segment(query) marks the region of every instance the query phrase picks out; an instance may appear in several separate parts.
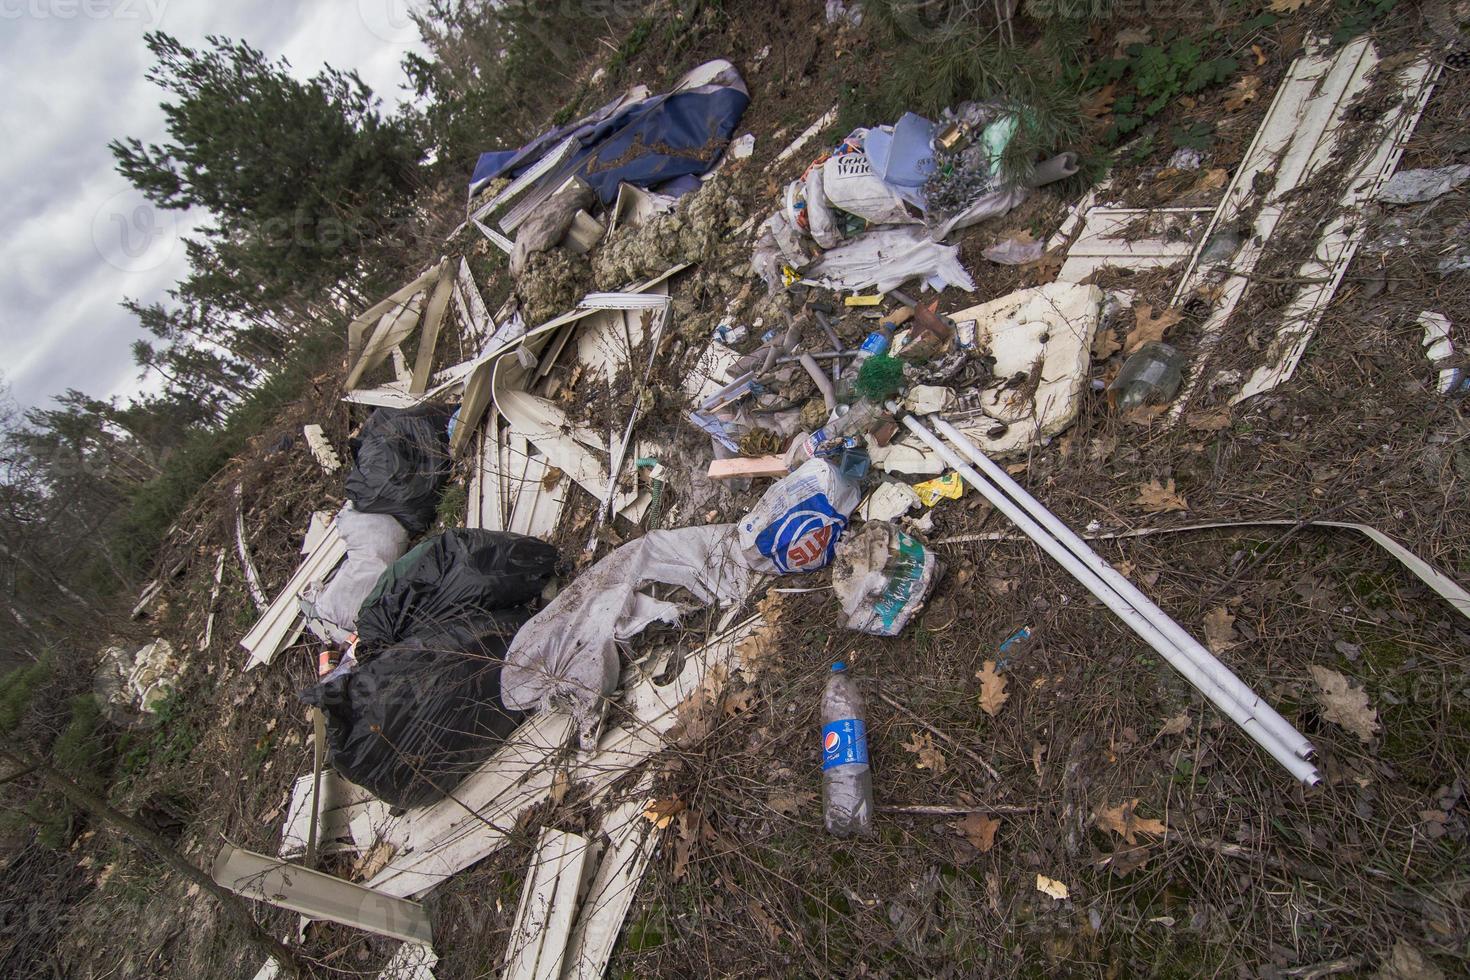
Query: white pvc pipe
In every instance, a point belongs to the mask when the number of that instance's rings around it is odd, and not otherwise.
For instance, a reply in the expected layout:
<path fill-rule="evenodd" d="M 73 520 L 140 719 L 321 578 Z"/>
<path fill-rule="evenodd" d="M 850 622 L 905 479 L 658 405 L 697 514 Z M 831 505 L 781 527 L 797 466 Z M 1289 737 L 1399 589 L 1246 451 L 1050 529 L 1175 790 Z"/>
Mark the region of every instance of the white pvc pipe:
<path fill-rule="evenodd" d="M 1197 664 L 1186 656 L 1146 618 L 1114 591 L 1095 573 L 1015 503 L 911 415 L 902 415 L 903 423 L 987 498 L 1000 511 L 1030 537 L 1162 656 L 1193 685 L 1296 778 L 1309 785 L 1320 781 L 1316 768 L 1298 756 Z"/>
<path fill-rule="evenodd" d="M 1308 758 L 1315 750 L 1308 740 L 1225 665 L 1096 552 L 1069 527 L 1033 497 L 948 421 L 937 417 L 932 420 L 936 429 L 977 465 L 983 474 L 1024 509 L 1126 601 L 1141 613 L 1183 653 L 1216 679 L 1238 702 L 1255 716 L 1299 757 Z"/>

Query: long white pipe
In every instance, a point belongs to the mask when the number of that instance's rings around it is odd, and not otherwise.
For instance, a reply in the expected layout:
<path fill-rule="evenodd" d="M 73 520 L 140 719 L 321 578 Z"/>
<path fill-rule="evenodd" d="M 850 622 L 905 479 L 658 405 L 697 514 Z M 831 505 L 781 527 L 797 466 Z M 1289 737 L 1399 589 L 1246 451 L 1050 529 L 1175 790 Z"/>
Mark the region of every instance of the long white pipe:
<path fill-rule="evenodd" d="M 932 420 L 936 429 L 977 465 L 983 474 L 1024 509 L 1126 601 L 1140 612 L 1182 652 L 1218 681 L 1238 702 L 1254 715 L 1298 756 L 1308 758 L 1315 751 L 1310 742 L 1273 708 L 1181 626 L 1097 553 L 1054 514 L 1031 495 L 948 421 L 936 417 Z"/>
<path fill-rule="evenodd" d="M 1295 777 L 1308 785 L 1320 781 L 1317 771 L 1271 732 L 1212 677 L 1185 655 L 1147 619 L 1113 590 L 1096 574 L 1014 502 L 988 481 L 957 453 L 912 416 L 902 415 L 903 424 L 923 441 L 988 499 L 1000 511 L 1030 537 L 1162 656 L 1182 675 Z"/>

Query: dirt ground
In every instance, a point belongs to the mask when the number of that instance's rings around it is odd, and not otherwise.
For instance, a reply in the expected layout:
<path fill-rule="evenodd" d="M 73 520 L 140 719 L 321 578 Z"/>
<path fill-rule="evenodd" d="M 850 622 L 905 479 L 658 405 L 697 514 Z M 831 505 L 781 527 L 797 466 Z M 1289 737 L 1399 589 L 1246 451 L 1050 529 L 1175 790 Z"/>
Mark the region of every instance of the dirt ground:
<path fill-rule="evenodd" d="M 1306 526 L 1317 519 L 1375 526 L 1460 582 L 1470 580 L 1470 430 L 1463 404 L 1437 395 L 1415 317 L 1427 308 L 1470 321 L 1465 272 L 1441 274 L 1438 259 L 1465 246 L 1470 183 L 1426 206 L 1370 208 L 1367 238 L 1291 382 L 1231 410 L 1204 388 L 1180 425 L 1116 414 L 1092 391 L 1073 426 L 1026 458 L 1017 478 L 1073 528 L 1148 533 L 1095 546 L 1317 745 L 1323 784 L 1304 789 L 973 491 L 936 507 L 927 539 L 946 569 L 923 614 L 899 638 L 877 639 L 842 630 L 826 572 L 793 580 L 760 606 L 769 624 L 711 712 L 712 734 L 662 755 L 656 793 L 680 807 L 640 887 L 611 965 L 611 976 L 1166 976 L 1319 977 L 1333 975 L 1424 977 L 1470 975 L 1470 884 L 1465 787 L 1470 771 L 1470 624 L 1384 552 L 1354 532 Z M 332 375 L 212 487 L 181 525 L 173 554 L 194 556 L 148 630 L 197 637 L 218 548 L 229 549 L 214 644 L 194 657 L 174 713 L 153 734 L 123 803 L 172 807 L 184 853 L 203 863 L 221 840 L 273 852 L 291 782 L 311 764 L 297 692 L 312 682 L 315 664 L 305 644 L 283 652 L 270 668 L 241 676 L 237 640 L 255 619 L 233 551 L 234 487 L 242 483 L 252 550 L 271 594 L 290 576 L 310 512 L 340 506 L 341 478 L 323 475 L 300 445 L 300 424 L 317 420 L 341 451 L 355 422 Z M 728 4 L 722 20 L 690 33 L 676 54 L 645 50 L 602 84 L 663 83 L 708 56 L 742 65 L 753 100 L 739 131 L 757 134 L 756 156 L 733 169 L 735 195 L 759 218 L 808 155 L 772 168 L 779 148 L 872 70 L 859 34 L 836 34 L 822 22 L 820 3 Z M 64 954 L 73 976 L 250 976 L 256 970 L 205 899 L 101 834 L 80 842 L 98 887 L 81 905 Z M 508 846 L 431 893 L 441 980 L 496 974 L 538 827 L 582 830 L 597 811 L 576 793 L 528 815 Z M 831 662 L 847 660 L 866 695 L 879 831 L 873 840 L 835 840 L 822 830 L 818 704 Z M 1020 231 L 1049 236 L 1083 188 L 1067 183 L 959 236 L 977 295 L 944 294 L 944 311 L 1053 278 L 1058 262 L 997 267 L 979 251 Z M 1444 73 L 1400 168 L 1466 162 L 1470 76 Z M 322 976 L 373 975 L 394 944 L 327 924 L 314 924 L 303 946 Z M 1290 291 L 1263 279 L 1247 295 L 1249 315 L 1216 351 L 1214 368 L 1253 367 Z M 1113 184 L 1131 207 L 1186 202 L 1201 177 L 1166 172 L 1164 151 L 1115 169 Z M 1229 115 L 1215 96 L 1193 110 L 1222 122 L 1199 173 L 1237 166 L 1270 98 L 1267 94 Z M 1326 718 L 1310 668 L 1335 670 L 1363 689 L 1380 727 L 1365 740 Z M 1338 193 L 1323 180 L 1261 275 L 1289 279 L 1314 242 L 1321 202 Z M 1262 35 L 1257 71 L 1268 94 L 1298 50 L 1302 25 L 1292 21 Z M 728 300 L 701 269 L 673 289 L 687 316 L 713 322 Z M 1098 279 L 1164 307 L 1177 271 Z M 703 613 L 636 648 L 700 643 L 711 619 Z M 1154 513 L 1138 499 L 1149 482 L 1173 483 L 1182 506 Z M 982 709 L 980 673 L 992 661 L 1008 696 L 993 714 Z M 697 347 L 685 337 L 656 381 L 674 391 Z M 563 524 L 563 545 L 582 540 L 589 501 L 578 499 Z M 1187 524 L 1286 519 L 1291 527 L 1186 530 Z M 255 911 L 275 935 L 294 933 L 297 917 L 262 906 Z M 730 246 L 714 271 L 740 279 L 749 249 Z M 1187 309 L 1171 342 L 1192 353 L 1199 319 Z M 721 499 L 718 519 L 735 519 L 760 486 Z M 1405 221 L 1422 232 L 1410 245 L 1371 245 Z M 1383 38 L 1390 51 L 1415 43 L 1408 21 Z M 673 424 L 679 405 L 662 397 L 650 425 Z M 1109 380 L 1121 358 L 1093 363 L 1093 377 Z M 268 451 L 285 434 L 295 447 Z"/>

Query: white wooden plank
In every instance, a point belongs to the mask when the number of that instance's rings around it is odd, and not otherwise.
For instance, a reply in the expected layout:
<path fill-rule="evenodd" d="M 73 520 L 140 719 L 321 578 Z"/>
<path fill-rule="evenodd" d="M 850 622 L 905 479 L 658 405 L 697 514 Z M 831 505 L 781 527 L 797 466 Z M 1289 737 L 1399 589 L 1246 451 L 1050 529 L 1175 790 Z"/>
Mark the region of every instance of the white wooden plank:
<path fill-rule="evenodd" d="M 602 820 L 601 831 L 607 838 L 607 845 L 603 851 L 567 943 L 563 959 L 562 980 L 602 980 L 619 934 L 662 833 L 643 816 L 654 800 L 647 794 L 652 781 L 650 772 L 641 779 L 627 800 L 610 810 Z"/>
<path fill-rule="evenodd" d="M 559 980 L 566 945 L 576 912 L 577 901 L 587 867 L 588 841 L 582 836 L 544 827 L 533 851 L 516 916 L 511 928 L 502 980 Z"/>
<path fill-rule="evenodd" d="M 216 882 L 231 892 L 318 919 L 322 919 L 410 942 L 430 944 L 432 940 L 430 920 L 425 910 L 417 903 L 393 897 L 336 877 L 224 844 L 216 856 L 211 873 Z"/>
<path fill-rule="evenodd" d="M 1367 38 L 1361 38 L 1340 49 L 1332 59 L 1312 51 L 1299 57 L 1278 89 L 1271 106 L 1198 247 L 1171 303 L 1177 305 L 1203 282 L 1207 271 L 1199 261 L 1216 228 L 1227 227 L 1242 215 L 1254 196 L 1258 176 L 1271 173 L 1270 191 L 1256 210 L 1252 228 L 1230 263 L 1229 273 L 1219 287 L 1219 300 L 1201 328 L 1201 338 L 1183 390 L 1172 405 L 1168 417 L 1177 423 L 1202 380 L 1202 367 L 1213 352 L 1287 208 L 1287 197 L 1311 176 L 1313 164 L 1319 165 L 1333 154 L 1351 100 L 1367 86 L 1367 77 L 1379 60 Z"/>
<path fill-rule="evenodd" d="M 1397 79 L 1406 96 L 1390 108 L 1382 120 L 1381 138 L 1362 154 L 1338 206 L 1340 210 L 1325 229 L 1312 254 L 1298 269 L 1297 279 L 1305 284 L 1282 312 L 1278 333 L 1268 348 L 1266 364 L 1258 366 L 1231 401 L 1232 405 L 1277 386 L 1291 377 L 1367 231 L 1368 224 L 1362 213 L 1363 206 L 1374 199 L 1397 165 L 1404 148 L 1426 106 L 1439 70 L 1424 60 L 1411 65 Z"/>
<path fill-rule="evenodd" d="M 473 329 L 478 339 L 482 344 L 491 334 L 492 321 L 479 287 L 475 281 L 466 258 L 461 257 L 457 272 L 457 280 L 468 308 L 468 316 L 467 325 Z"/>
<path fill-rule="evenodd" d="M 246 636 L 239 643 L 250 655 L 244 669 L 248 671 L 264 664 L 269 664 L 294 630 L 299 636 L 301 616 L 298 600 L 301 590 L 310 582 L 325 578 L 346 556 L 346 547 L 334 521 L 319 545 L 303 563 Z"/>
<path fill-rule="evenodd" d="M 314 423 L 310 423 L 303 426 L 303 433 L 311 453 L 326 474 L 334 473 L 341 468 L 341 460 L 335 449 L 325 435 L 321 425 Z"/>

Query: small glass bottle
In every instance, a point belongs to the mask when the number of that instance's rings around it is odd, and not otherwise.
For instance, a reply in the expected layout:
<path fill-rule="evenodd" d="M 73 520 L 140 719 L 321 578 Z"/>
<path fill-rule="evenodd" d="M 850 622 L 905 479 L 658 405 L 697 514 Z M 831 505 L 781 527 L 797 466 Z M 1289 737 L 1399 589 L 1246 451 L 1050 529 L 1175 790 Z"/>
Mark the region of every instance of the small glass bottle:
<path fill-rule="evenodd" d="M 1126 359 L 1118 375 L 1108 389 L 1118 411 L 1127 411 L 1146 404 L 1162 404 L 1171 401 L 1177 393 L 1183 378 L 1184 357 L 1181 352 L 1169 344 L 1158 342 L 1150 342 L 1143 345 Z"/>

